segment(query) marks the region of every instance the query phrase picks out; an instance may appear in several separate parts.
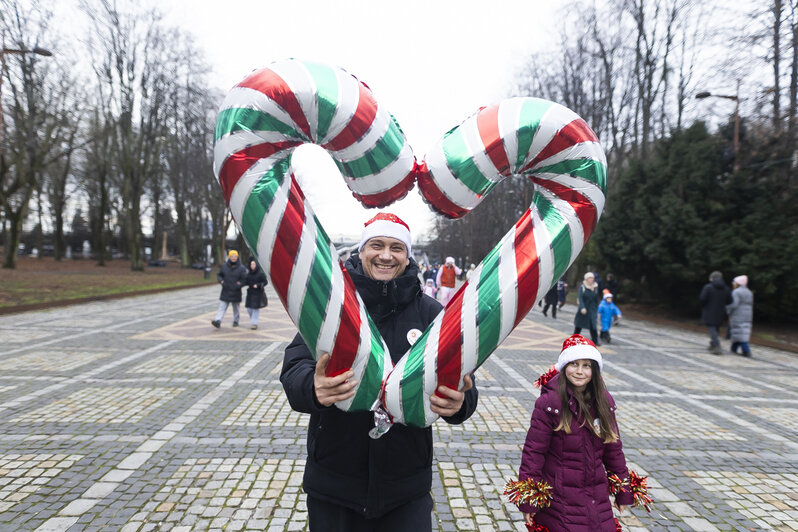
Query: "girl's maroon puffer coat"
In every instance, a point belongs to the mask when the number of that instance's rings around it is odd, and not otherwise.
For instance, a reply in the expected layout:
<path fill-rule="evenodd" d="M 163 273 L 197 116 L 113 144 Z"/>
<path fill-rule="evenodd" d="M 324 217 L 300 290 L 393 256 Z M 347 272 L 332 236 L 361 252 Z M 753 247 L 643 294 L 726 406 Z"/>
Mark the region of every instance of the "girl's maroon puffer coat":
<path fill-rule="evenodd" d="M 571 434 L 554 430 L 560 422 L 560 412 L 563 407 L 557 393 L 558 378 L 566 378 L 559 373 L 543 386 L 541 395 L 536 401 L 523 451 L 518 480 L 528 479 L 544 480 L 553 487 L 551 506 L 536 511 L 535 518 L 537 523 L 545 526 L 552 532 L 566 531 L 571 532 L 615 532 L 616 528 L 609 497 L 609 488 L 606 471 L 617 474 L 622 480 L 628 476 L 621 441 L 606 444 L 587 426 L 580 427 L 582 420 L 577 418 L 577 402 L 569 392 L 569 407 L 574 414 L 571 426 Z M 622 505 L 632 505 L 633 495 L 627 491 L 617 494 L 616 501 Z M 523 503 L 520 507 L 522 512 L 533 512 L 534 508 Z M 615 405 L 610 395 L 609 400 L 615 425 Z"/>

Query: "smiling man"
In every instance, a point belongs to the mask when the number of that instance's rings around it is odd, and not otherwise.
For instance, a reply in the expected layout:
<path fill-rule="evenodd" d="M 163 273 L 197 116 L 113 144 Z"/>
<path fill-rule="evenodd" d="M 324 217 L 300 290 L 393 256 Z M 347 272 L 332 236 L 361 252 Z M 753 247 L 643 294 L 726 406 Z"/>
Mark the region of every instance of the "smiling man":
<path fill-rule="evenodd" d="M 326 353 L 316 362 L 298 334 L 286 350 L 280 379 L 292 408 L 297 411 L 310 414 L 307 445 L 308 452 L 303 484 L 307 497 L 309 527 L 311 531 L 374 532 L 408 531 L 423 532 L 431 530 L 432 429 L 396 425 L 379 439 L 371 439 L 367 433 L 374 425 L 372 412 L 344 412 L 334 406 L 336 402 L 353 397 L 355 384 L 352 371 L 333 377 L 324 376 L 329 357 Z M 411 237 L 408 225 L 394 214 L 380 213 L 365 224 L 357 255 L 350 257 L 345 266 L 390 352 L 393 363 L 397 362 L 433 320 L 442 308 L 438 302 L 422 293 L 417 264 L 411 255 Z M 430 396 L 430 408 L 448 423 L 459 424 L 469 418 L 476 408 L 478 395 L 471 376 L 461 391 L 441 386 L 438 394 Z"/>

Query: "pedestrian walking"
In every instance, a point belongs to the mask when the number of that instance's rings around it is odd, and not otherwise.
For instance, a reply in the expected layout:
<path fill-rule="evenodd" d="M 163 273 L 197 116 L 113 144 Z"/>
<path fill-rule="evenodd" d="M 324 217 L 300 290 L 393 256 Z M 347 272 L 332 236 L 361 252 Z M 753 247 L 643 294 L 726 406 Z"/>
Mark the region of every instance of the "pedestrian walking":
<path fill-rule="evenodd" d="M 728 314 L 730 335 L 732 343 L 730 348 L 733 353 L 737 353 L 738 348 L 742 348 L 742 355 L 746 357 L 751 357 L 751 352 L 749 344 L 752 327 L 753 313 L 753 294 L 748 287 L 748 279 L 747 275 L 741 275 L 733 278 L 732 303 L 726 306 L 726 310 Z"/>
<path fill-rule="evenodd" d="M 476 264 L 471 263 L 469 268 L 466 272 L 466 281 L 470 281 L 472 276 L 474 273 L 476 268 Z"/>
<path fill-rule="evenodd" d="M 612 273 L 607 273 L 606 277 L 606 281 L 604 287 L 613 295 L 613 299 L 616 305 L 619 303 L 619 285 L 617 281 Z"/>
<path fill-rule="evenodd" d="M 611 343 L 610 328 L 615 322 L 623 316 L 620 310 L 613 301 L 613 294 L 609 292 L 605 288 L 606 293 L 604 294 L 603 299 L 598 308 L 598 312 L 600 319 L 600 338 L 607 343 Z"/>
<path fill-rule="evenodd" d="M 440 303 L 445 307 L 454 295 L 457 276 L 462 275 L 462 270 L 455 265 L 455 261 L 453 257 L 447 257 L 444 265 L 438 270 L 436 282 L 440 296 Z"/>
<path fill-rule="evenodd" d="M 584 329 L 589 329 L 592 340 L 594 344 L 599 345 L 596 322 L 597 320 L 597 310 L 600 299 L 600 292 L 599 287 L 592 272 L 587 272 L 584 276 L 584 280 L 579 286 L 577 299 L 578 307 L 574 320 L 574 334 L 579 334 Z"/>
<path fill-rule="evenodd" d="M 250 327 L 253 331 L 258 328 L 259 314 L 260 309 L 266 307 L 268 303 L 267 297 L 265 291 L 265 287 L 268 283 L 265 273 L 259 267 L 254 257 L 249 258 L 249 266 L 246 277 L 247 293 L 245 306 L 250 318 Z"/>
<path fill-rule="evenodd" d="M 239 327 L 240 311 L 240 303 L 242 299 L 241 290 L 246 282 L 247 270 L 239 263 L 239 253 L 235 250 L 230 250 L 228 254 L 228 259 L 220 268 L 217 277 L 218 282 L 222 285 L 218 310 L 215 319 L 210 323 L 218 329 L 229 305 L 233 306 L 233 327 Z"/>
<path fill-rule="evenodd" d="M 431 279 L 427 279 L 424 286 L 423 293 L 428 296 L 435 299 L 437 291 L 435 287 L 434 281 Z"/>
<path fill-rule="evenodd" d="M 293 410 L 310 414 L 307 442 L 308 451 L 302 487 L 307 494 L 307 506 L 310 531 L 340 532 L 363 531 L 427 532 L 431 530 L 433 502 L 430 492 L 432 484 L 433 434 L 431 427 L 420 428 L 397 424 L 377 440 L 367 434 L 374 426 L 373 413 L 368 411 L 346 412 L 332 406 L 337 402 L 354 397 L 353 371 L 330 377 L 324 375 L 330 356 L 325 353 L 316 362 L 302 337 L 298 335 L 286 349 L 280 380 Z M 437 301 L 422 295 L 417 265 L 411 254 L 411 237 L 408 225 L 394 214 L 380 213 L 367 223 L 363 230 L 358 254 L 350 257 L 344 265 L 388 348 L 394 365 L 439 313 L 442 307 Z M 453 390 L 441 385 L 430 398 L 428 407 L 450 424 L 460 424 L 472 415 L 477 405 L 478 395 L 471 376 L 466 376 L 463 390 Z"/>
<path fill-rule="evenodd" d="M 535 403 L 522 453 L 518 483 L 530 479 L 535 482 L 538 490 L 545 485 L 549 490 L 549 497 L 538 495 L 539 505 L 520 503 L 519 507 L 530 530 L 538 530 L 537 526 L 543 526 L 550 532 L 616 532 L 616 524 L 610 501 L 610 474 L 621 480 L 621 488 L 615 496 L 615 507 L 622 513 L 634 502 L 627 467 L 615 414 L 616 406 L 602 379 L 602 357 L 594 344 L 580 335 L 573 335 L 565 340 L 554 370 L 544 375 L 535 383 L 541 387 L 541 393 Z"/>
<path fill-rule="evenodd" d="M 699 295 L 699 300 L 702 309 L 701 313 L 702 321 L 706 325 L 710 338 L 710 343 L 708 349 L 714 354 L 720 355 L 721 351 L 720 342 L 718 334 L 719 328 L 723 323 L 726 318 L 726 305 L 732 304 L 731 290 L 725 285 L 721 271 L 712 271 L 709 277 L 709 281 L 702 289 Z"/>
<path fill-rule="evenodd" d="M 566 298 L 568 285 L 562 277 L 556 284 L 557 288 L 557 292 L 559 304 L 559 308 L 562 309 L 562 308 L 566 302 Z"/>
<path fill-rule="evenodd" d="M 544 298 L 545 305 L 542 312 L 544 316 L 547 316 L 547 310 L 551 307 L 552 314 L 552 318 L 556 319 L 557 308 L 558 306 L 558 301 L 557 286 L 556 284 L 550 288 L 545 295 Z"/>

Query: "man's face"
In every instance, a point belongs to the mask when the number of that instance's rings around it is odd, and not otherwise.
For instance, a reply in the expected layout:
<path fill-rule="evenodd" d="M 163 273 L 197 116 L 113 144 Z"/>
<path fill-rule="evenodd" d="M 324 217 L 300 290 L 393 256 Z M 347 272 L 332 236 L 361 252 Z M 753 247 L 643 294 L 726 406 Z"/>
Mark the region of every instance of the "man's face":
<path fill-rule="evenodd" d="M 233 264 L 237 262 L 238 260 L 238 255 L 237 255 L 234 254 L 229 256 L 229 259 Z"/>
<path fill-rule="evenodd" d="M 365 273 L 372 279 L 382 281 L 388 281 L 401 275 L 409 264 L 407 250 L 403 242 L 397 239 L 389 237 L 376 237 L 367 241 L 359 254 Z"/>

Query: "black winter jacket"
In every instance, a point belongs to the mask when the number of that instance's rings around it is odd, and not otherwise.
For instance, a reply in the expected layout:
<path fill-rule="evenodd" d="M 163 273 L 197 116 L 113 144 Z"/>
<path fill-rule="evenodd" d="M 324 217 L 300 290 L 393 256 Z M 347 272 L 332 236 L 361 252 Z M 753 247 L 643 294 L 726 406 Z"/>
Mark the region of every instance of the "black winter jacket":
<path fill-rule="evenodd" d="M 304 341 L 298 334 L 286 350 L 280 379 L 292 408 L 297 411 L 310 414 L 307 442 L 308 455 L 303 482 L 304 491 L 314 497 L 350 508 L 369 518 L 379 517 L 397 507 L 427 494 L 431 489 L 433 449 L 431 428 L 417 428 L 396 424 L 379 439 L 371 439 L 367 433 L 374 425 L 372 412 L 345 412 L 334 406 L 324 407 L 316 401 L 313 385 L 315 362 Z M 388 282 L 373 280 L 365 275 L 359 257 L 353 255 L 345 265 L 372 318 L 386 342 L 395 364 L 410 347 L 406 334 L 412 329 L 425 330 L 442 308 L 438 302 L 422 293 L 418 275 L 418 267 L 413 259 L 401 276 Z M 474 387 L 467 392 L 461 411 L 444 421 L 453 424 L 463 423 L 477 408 L 478 390 Z"/>
<path fill-rule="evenodd" d="M 702 308 L 702 320 L 704 324 L 714 326 L 719 326 L 723 324 L 726 318 L 726 305 L 732 303 L 731 290 L 726 285 L 723 280 L 718 278 L 713 280 L 705 285 L 700 294 L 699 298 Z"/>
<path fill-rule="evenodd" d="M 222 285 L 220 296 L 220 300 L 229 303 L 235 302 L 240 303 L 242 299 L 241 290 L 246 283 L 247 269 L 237 261 L 233 263 L 228 259 L 221 267 L 217 275 L 217 279 Z"/>
<path fill-rule="evenodd" d="M 265 287 L 268 283 L 265 273 L 258 267 L 254 272 L 248 269 L 246 277 L 247 293 L 246 298 L 245 307 L 255 309 L 266 307 Z"/>

